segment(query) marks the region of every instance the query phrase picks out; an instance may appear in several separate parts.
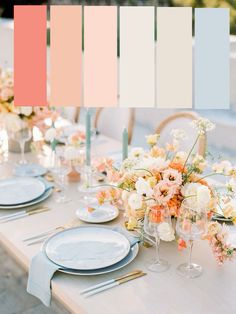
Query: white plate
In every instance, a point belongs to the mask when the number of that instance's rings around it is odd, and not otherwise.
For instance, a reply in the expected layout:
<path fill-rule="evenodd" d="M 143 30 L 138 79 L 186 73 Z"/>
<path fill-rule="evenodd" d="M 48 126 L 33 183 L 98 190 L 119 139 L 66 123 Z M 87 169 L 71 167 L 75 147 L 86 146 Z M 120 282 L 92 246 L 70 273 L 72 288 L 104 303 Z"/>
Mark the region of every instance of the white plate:
<path fill-rule="evenodd" d="M 36 164 L 27 164 L 25 165 L 19 165 L 15 168 L 14 173 L 16 176 L 25 177 L 33 177 L 42 176 L 46 174 L 48 170 L 40 165 Z"/>
<path fill-rule="evenodd" d="M 0 181 L 0 204 L 3 205 L 16 205 L 26 203 L 31 201 L 41 196 L 45 191 L 45 184 L 41 181 L 35 178 L 11 178 L 13 179 L 9 179 Z"/>
<path fill-rule="evenodd" d="M 75 270 L 89 270 L 107 267 L 121 261 L 126 256 L 127 256 L 130 250 L 130 243 L 124 235 L 111 229 L 97 226 L 83 226 L 62 231 L 51 237 L 47 243 L 45 250 L 47 257 L 56 264 L 64 268 L 69 268 Z"/>
<path fill-rule="evenodd" d="M 88 276 L 95 275 L 99 275 L 112 272 L 120 269 L 126 266 L 132 262 L 136 257 L 138 253 L 139 249 L 139 246 L 137 242 L 130 250 L 130 251 L 126 257 L 119 262 L 110 266 L 96 270 L 79 270 L 63 269 L 59 269 L 59 271 L 67 274 L 76 275 Z"/>
<path fill-rule="evenodd" d="M 115 206 L 109 205 L 102 205 L 100 206 L 96 204 L 94 206 L 90 206 L 95 208 L 95 210 L 91 212 L 88 211 L 88 207 L 82 207 L 76 210 L 76 216 L 81 220 L 85 222 L 92 223 L 103 223 L 111 221 L 118 217 L 119 213 L 119 211 Z"/>
<path fill-rule="evenodd" d="M 36 199 L 30 202 L 22 204 L 9 206 L 4 206 L 0 205 L 0 209 L 4 210 L 19 209 L 26 208 L 30 206 L 38 204 L 45 200 L 52 194 L 53 190 L 53 188 L 48 188 L 43 195 Z"/>

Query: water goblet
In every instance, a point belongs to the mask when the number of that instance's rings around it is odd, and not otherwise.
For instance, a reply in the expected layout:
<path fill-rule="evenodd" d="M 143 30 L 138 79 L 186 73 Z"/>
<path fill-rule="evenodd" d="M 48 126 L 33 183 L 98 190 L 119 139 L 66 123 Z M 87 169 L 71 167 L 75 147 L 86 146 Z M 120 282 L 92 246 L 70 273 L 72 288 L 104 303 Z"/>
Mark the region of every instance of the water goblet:
<path fill-rule="evenodd" d="M 28 163 L 26 159 L 25 158 L 25 143 L 30 140 L 32 136 L 32 132 L 30 128 L 26 125 L 25 124 L 23 120 L 20 127 L 19 125 L 19 129 L 15 131 L 10 131 L 9 133 L 9 137 L 14 141 L 18 143 L 19 143 L 21 153 L 21 157 L 19 161 L 20 166 L 21 165 L 24 165 Z"/>
<path fill-rule="evenodd" d="M 56 181 L 60 188 L 60 192 L 56 198 L 56 202 L 61 203 L 65 203 L 70 201 L 71 200 L 66 194 L 66 178 L 69 173 L 70 173 L 71 169 L 71 165 L 70 161 L 65 158 L 65 152 L 63 148 L 61 147 L 57 147 L 54 156 L 54 163 L 52 166 L 51 171 L 55 176 Z"/>
<path fill-rule="evenodd" d="M 185 199 L 182 203 L 176 225 L 176 230 L 180 237 L 189 243 L 189 258 L 187 263 L 180 264 L 177 268 L 177 273 L 183 276 L 188 278 L 192 278 L 199 277 L 202 273 L 202 267 L 197 264 L 192 262 L 192 252 L 193 244 L 194 240 L 200 238 L 202 234 L 204 234 L 206 227 L 207 218 L 206 209 L 200 207 L 196 209 L 191 204 L 191 199 Z"/>
<path fill-rule="evenodd" d="M 147 211 L 144 218 L 144 232 L 150 236 L 155 238 L 155 257 L 147 266 L 148 270 L 152 271 L 153 272 L 163 272 L 169 269 L 169 263 L 165 260 L 160 258 L 159 250 L 160 242 L 160 236 L 159 229 L 162 223 L 167 224 L 171 231 L 172 230 L 171 219 L 169 212 L 169 208 L 166 206 L 155 206 L 157 207 L 147 210 Z"/>

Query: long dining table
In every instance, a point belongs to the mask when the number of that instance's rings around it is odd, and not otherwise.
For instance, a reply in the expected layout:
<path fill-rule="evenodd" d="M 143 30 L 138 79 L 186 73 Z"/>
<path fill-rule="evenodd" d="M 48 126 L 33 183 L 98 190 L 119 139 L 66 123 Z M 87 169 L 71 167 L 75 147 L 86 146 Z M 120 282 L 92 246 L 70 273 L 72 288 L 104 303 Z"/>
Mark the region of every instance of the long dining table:
<path fill-rule="evenodd" d="M 222 266 L 218 266 L 206 241 L 196 240 L 193 247 L 193 260 L 205 269 L 201 277 L 193 279 L 187 279 L 179 276 L 176 272 L 176 267 L 181 263 L 187 261 L 188 251 L 178 251 L 176 242 L 161 242 L 160 255 L 172 264 L 168 271 L 161 273 L 153 273 L 147 270 L 146 265 L 154 255 L 154 247 L 145 248 L 141 244 L 138 255 L 132 263 L 121 269 L 111 273 L 95 276 L 79 276 L 69 275 L 57 272 L 52 279 L 52 295 L 72 313 L 83 314 L 87 313 L 92 314 L 198 314 L 235 314 L 236 302 L 236 261 L 229 262 Z M 4 249 L 28 272 L 32 257 L 38 253 L 42 244 L 27 246 L 23 239 L 65 224 L 77 218 L 75 213 L 82 196 L 77 188 L 78 183 L 70 183 L 67 192 L 72 201 L 61 205 L 55 202 L 55 191 L 49 199 L 44 202 L 50 209 L 49 211 L 0 224 L 0 243 Z M 85 298 L 79 294 L 81 290 L 103 281 L 117 277 L 136 269 L 140 269 L 147 272 L 147 276 L 138 279 L 95 295 L 89 298 Z M 93 143 L 93 155 L 108 156 L 121 151 L 121 142 L 101 135 Z M 13 166 L 20 156 L 10 153 L 7 162 L 1 165 L 1 177 L 11 177 Z M 120 225 L 124 227 L 124 216 L 122 210 L 118 218 L 111 222 L 104 225 L 108 226 Z M 26 157 L 31 162 L 37 161 L 37 155 L 27 152 Z M 0 215 L 12 213 L 15 210 L 1 210 Z M 84 225 L 84 223 L 77 220 L 79 224 Z"/>

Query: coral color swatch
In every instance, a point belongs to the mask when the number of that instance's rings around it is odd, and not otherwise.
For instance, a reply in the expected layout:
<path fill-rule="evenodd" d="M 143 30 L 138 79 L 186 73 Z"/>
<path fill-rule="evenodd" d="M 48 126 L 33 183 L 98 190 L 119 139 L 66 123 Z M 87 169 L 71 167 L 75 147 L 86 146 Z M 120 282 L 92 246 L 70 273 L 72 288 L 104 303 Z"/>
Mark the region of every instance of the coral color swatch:
<path fill-rule="evenodd" d="M 54 106 L 81 106 L 82 102 L 82 7 L 75 5 L 64 5 L 62 6 L 56 5 L 51 7 L 50 17 L 51 39 L 51 50 L 50 65 L 51 69 L 50 74 L 50 92 L 51 90 L 50 104 Z"/>
<path fill-rule="evenodd" d="M 46 6 L 15 6 L 14 9 L 14 102 L 16 106 L 43 106 L 47 105 L 46 79 L 47 81 L 46 72 Z"/>

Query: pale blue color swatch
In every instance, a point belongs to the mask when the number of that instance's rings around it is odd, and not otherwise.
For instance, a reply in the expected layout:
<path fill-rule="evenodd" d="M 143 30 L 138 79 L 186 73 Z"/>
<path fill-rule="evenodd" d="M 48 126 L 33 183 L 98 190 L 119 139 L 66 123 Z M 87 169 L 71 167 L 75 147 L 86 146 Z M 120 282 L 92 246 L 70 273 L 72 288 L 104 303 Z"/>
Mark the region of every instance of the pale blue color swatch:
<path fill-rule="evenodd" d="M 223 8 L 205 8 L 203 9 L 195 9 L 195 43 L 194 60 L 195 78 L 194 76 L 195 97 L 194 101 L 196 109 L 229 109 L 230 105 L 230 81 L 230 71 L 229 64 L 230 52 L 229 9 Z"/>

